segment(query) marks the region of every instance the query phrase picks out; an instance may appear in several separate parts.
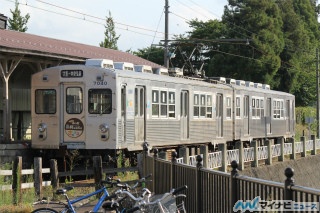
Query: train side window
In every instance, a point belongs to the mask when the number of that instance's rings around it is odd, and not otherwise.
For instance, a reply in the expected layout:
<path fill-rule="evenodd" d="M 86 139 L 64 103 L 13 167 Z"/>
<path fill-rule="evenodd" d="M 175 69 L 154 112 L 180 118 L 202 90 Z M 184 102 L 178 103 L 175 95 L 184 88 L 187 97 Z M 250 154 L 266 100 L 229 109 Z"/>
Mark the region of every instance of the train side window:
<path fill-rule="evenodd" d="M 260 105 L 260 100 L 258 99 L 256 99 L 256 117 L 259 118 L 260 118 L 260 106 L 259 103 Z"/>
<path fill-rule="evenodd" d="M 169 117 L 174 118 L 175 118 L 175 92 L 169 92 L 169 103 L 168 101 L 169 109 Z"/>
<path fill-rule="evenodd" d="M 264 101 L 262 98 L 260 101 L 261 117 L 262 117 L 266 116 L 264 114 Z"/>
<path fill-rule="evenodd" d="M 55 114 L 56 112 L 56 90 L 52 89 L 39 89 L 35 91 L 35 112 L 38 114 Z"/>
<path fill-rule="evenodd" d="M 240 97 L 236 97 L 236 118 L 240 118 Z"/>
<path fill-rule="evenodd" d="M 199 94 L 194 94 L 194 117 L 199 117 Z"/>
<path fill-rule="evenodd" d="M 252 98 L 252 117 L 256 117 L 256 107 L 255 102 L 256 104 L 255 99 L 256 98 Z"/>
<path fill-rule="evenodd" d="M 208 118 L 212 118 L 212 96 L 211 95 L 207 95 L 207 104 L 206 117 Z"/>
<path fill-rule="evenodd" d="M 276 99 L 278 100 L 273 100 L 273 118 L 276 119 L 280 119 L 284 118 L 284 104 L 283 100 Z"/>
<path fill-rule="evenodd" d="M 89 104 L 88 108 L 90 114 L 111 114 L 112 112 L 112 91 L 109 89 L 90 89 L 88 92 L 88 96 Z"/>
<path fill-rule="evenodd" d="M 83 105 L 83 99 L 82 101 L 83 93 L 82 88 L 78 87 L 68 87 L 66 90 L 66 112 L 69 114 L 78 114 L 82 113 Z"/>
<path fill-rule="evenodd" d="M 167 91 L 162 91 L 160 92 L 161 96 L 161 116 L 163 117 L 167 117 Z"/>
<path fill-rule="evenodd" d="M 231 118 L 231 97 L 227 97 L 226 100 L 226 107 L 227 113 L 226 114 L 226 118 Z"/>
<path fill-rule="evenodd" d="M 159 91 L 155 90 L 152 90 L 152 116 L 157 117 L 159 117 Z"/>
<path fill-rule="evenodd" d="M 205 117 L 206 115 L 206 96 L 204 95 L 200 95 L 200 117 Z"/>

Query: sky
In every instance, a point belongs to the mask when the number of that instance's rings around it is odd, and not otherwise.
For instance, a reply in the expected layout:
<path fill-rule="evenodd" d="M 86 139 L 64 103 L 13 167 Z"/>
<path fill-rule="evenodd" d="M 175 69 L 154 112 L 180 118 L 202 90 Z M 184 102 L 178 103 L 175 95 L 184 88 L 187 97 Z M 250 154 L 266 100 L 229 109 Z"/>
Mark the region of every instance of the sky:
<path fill-rule="evenodd" d="M 165 18 L 164 12 L 165 0 L 65 0 L 57 0 L 53 1 L 45 0 L 18 0 L 22 17 L 29 13 L 30 18 L 27 24 L 28 29 L 27 33 L 58 39 L 96 46 L 104 39 L 105 25 L 105 21 L 110 12 L 115 24 L 115 28 L 116 34 L 120 36 L 117 43 L 119 50 L 125 51 L 129 50 L 134 51 L 156 45 L 162 40 L 164 40 Z M 186 22 L 193 19 L 204 21 L 217 19 L 221 20 L 224 8 L 228 0 L 168 0 L 169 4 L 169 40 L 174 35 L 184 34 L 191 30 Z M 15 0 L 0 0 L 0 12 L 6 16 L 11 18 L 13 14 L 9 11 L 15 9 Z"/>

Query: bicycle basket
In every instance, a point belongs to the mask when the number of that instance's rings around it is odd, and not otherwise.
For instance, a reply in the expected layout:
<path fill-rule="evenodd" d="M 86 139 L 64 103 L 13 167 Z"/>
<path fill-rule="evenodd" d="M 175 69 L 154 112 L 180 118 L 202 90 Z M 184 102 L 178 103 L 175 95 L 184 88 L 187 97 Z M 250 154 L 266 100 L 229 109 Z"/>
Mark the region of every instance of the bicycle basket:
<path fill-rule="evenodd" d="M 162 210 L 160 209 L 162 207 L 164 213 L 186 213 L 185 207 L 183 201 L 177 205 L 176 200 L 177 199 L 173 196 L 169 195 L 160 202 L 161 206 L 161 207 L 157 204 L 153 205 L 149 207 L 150 212 L 157 213 L 162 213 Z M 163 195 L 156 195 L 152 197 L 153 199 L 154 200 L 161 197 Z"/>

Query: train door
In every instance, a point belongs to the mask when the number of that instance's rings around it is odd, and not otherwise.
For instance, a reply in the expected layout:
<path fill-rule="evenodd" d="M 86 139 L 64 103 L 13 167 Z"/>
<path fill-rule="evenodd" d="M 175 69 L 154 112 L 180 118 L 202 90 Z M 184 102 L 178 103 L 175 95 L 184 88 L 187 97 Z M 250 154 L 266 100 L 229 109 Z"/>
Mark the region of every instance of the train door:
<path fill-rule="evenodd" d="M 122 85 L 121 90 L 121 131 L 121 136 L 120 140 L 124 143 L 126 142 L 126 102 L 127 98 L 126 93 L 126 86 L 124 85 Z"/>
<path fill-rule="evenodd" d="M 62 121 L 63 119 L 63 125 L 60 126 L 63 128 L 62 141 L 66 143 L 71 143 L 66 146 L 72 146 L 72 142 L 85 142 L 85 113 L 83 107 L 83 98 L 84 90 L 83 85 L 79 84 L 64 83 L 61 86 L 61 110 L 63 113 Z"/>
<path fill-rule="evenodd" d="M 181 131 L 181 138 L 182 140 L 186 140 L 189 139 L 189 102 L 189 92 L 185 90 L 182 90 L 180 96 L 180 107 L 181 105 L 180 113 Z"/>
<path fill-rule="evenodd" d="M 223 137 L 223 95 L 221 94 L 217 94 L 216 99 L 216 113 L 217 129 L 217 137 Z"/>
<path fill-rule="evenodd" d="M 249 118 L 249 112 L 250 110 L 249 105 L 250 107 L 249 102 L 250 104 L 249 100 L 249 96 L 245 95 L 247 96 L 244 96 L 244 108 L 243 121 L 244 135 L 248 135 L 250 134 L 249 129 L 250 129 L 249 126 L 250 125 Z"/>
<path fill-rule="evenodd" d="M 266 109 L 266 120 L 267 118 L 266 125 L 266 132 L 267 134 L 271 134 L 271 119 L 272 121 L 271 116 L 272 116 L 271 113 L 272 105 L 271 98 L 267 98 Z"/>
<path fill-rule="evenodd" d="M 145 139 L 145 88 L 142 86 L 137 86 L 135 89 L 135 132 L 135 141 L 138 142 L 143 142 Z"/>
<path fill-rule="evenodd" d="M 291 116 L 290 104 L 290 100 L 287 100 L 286 103 L 286 132 L 290 132 L 291 130 L 291 118 L 290 120 Z"/>

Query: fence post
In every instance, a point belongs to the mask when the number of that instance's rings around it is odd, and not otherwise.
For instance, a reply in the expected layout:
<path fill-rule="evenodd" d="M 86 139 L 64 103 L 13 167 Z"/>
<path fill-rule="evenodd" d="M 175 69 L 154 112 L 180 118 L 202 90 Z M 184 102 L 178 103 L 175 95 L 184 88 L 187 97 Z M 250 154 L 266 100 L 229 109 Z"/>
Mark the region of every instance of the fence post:
<path fill-rule="evenodd" d="M 22 195 L 21 188 L 22 179 L 21 181 L 22 172 L 22 158 L 21 156 L 17 156 L 15 159 L 13 166 L 12 174 L 13 178 L 12 188 L 13 192 L 13 204 L 17 205 L 17 204 L 21 202 Z"/>
<path fill-rule="evenodd" d="M 252 167 L 257 167 L 259 166 L 258 151 L 258 142 L 255 140 L 253 140 L 250 145 L 251 146 L 255 147 L 254 148 L 254 159 L 251 164 Z"/>
<path fill-rule="evenodd" d="M 158 185 L 157 180 L 156 178 L 158 177 L 157 174 L 158 176 L 157 172 L 158 170 L 156 168 L 156 160 L 158 157 L 158 152 L 159 152 L 157 148 L 156 148 L 152 151 L 154 152 L 153 165 L 153 177 L 152 186 L 153 186 L 152 188 L 153 192 L 156 192 L 156 185 L 157 183 Z"/>
<path fill-rule="evenodd" d="M 284 138 L 277 138 L 277 143 L 281 144 L 280 145 L 280 156 L 278 157 L 278 161 L 284 161 Z"/>
<path fill-rule="evenodd" d="M 268 160 L 267 158 L 265 162 L 266 164 L 267 165 L 272 165 L 272 159 L 273 155 L 272 150 L 272 142 L 270 140 L 266 139 L 265 143 L 266 143 L 268 151 Z"/>
<path fill-rule="evenodd" d="M 145 141 L 142 146 L 143 148 L 143 161 L 142 159 L 143 163 L 143 172 L 142 177 L 146 176 L 147 175 L 146 173 L 147 167 L 146 163 L 146 159 L 149 153 L 149 144 Z"/>
<path fill-rule="evenodd" d="M 201 145 L 200 148 L 200 154 L 204 155 L 203 156 L 203 158 L 202 163 L 203 161 L 203 166 L 204 168 L 208 168 L 208 146 L 206 145 Z"/>
<path fill-rule="evenodd" d="M 231 203 L 230 209 L 233 209 L 234 205 L 235 205 L 239 198 L 238 197 L 239 192 L 238 191 L 237 181 L 238 173 L 238 169 L 237 171 L 238 165 L 237 163 L 234 159 L 231 163 L 231 167 L 232 167 L 230 179 L 231 183 L 230 182 L 231 187 L 230 190 L 231 200 L 229 201 L 231 201 L 230 205 Z"/>
<path fill-rule="evenodd" d="M 218 144 L 218 148 L 220 152 L 221 150 L 222 157 L 221 155 L 222 159 L 221 158 L 222 167 L 219 169 L 223 172 L 226 172 L 227 170 L 227 157 L 226 144 Z"/>
<path fill-rule="evenodd" d="M 171 188 L 173 188 L 177 186 L 176 175 L 176 169 L 177 159 L 177 155 L 178 155 L 176 151 L 175 151 L 171 153 L 172 158 L 171 159 Z"/>
<path fill-rule="evenodd" d="M 202 207 L 202 199 L 203 191 L 202 193 L 203 187 L 202 187 L 201 170 L 203 166 L 202 163 L 202 159 L 201 155 L 197 155 L 196 159 L 197 161 L 197 182 L 196 180 L 197 193 L 196 198 L 197 196 L 197 212 L 203 212 Z"/>
<path fill-rule="evenodd" d="M 306 157 L 306 137 L 305 136 L 301 136 L 300 139 L 302 142 L 303 150 L 301 154 L 301 157 Z"/>
<path fill-rule="evenodd" d="M 238 169 L 241 170 L 245 169 L 244 168 L 244 153 L 243 142 L 241 141 L 237 141 L 235 145 L 236 149 L 240 150 L 239 151 L 239 165 Z"/>
<path fill-rule="evenodd" d="M 182 157 L 183 159 L 183 163 L 187 165 L 189 165 L 189 149 L 186 147 L 181 147 L 179 150 L 179 157 Z"/>
<path fill-rule="evenodd" d="M 313 149 L 311 151 L 311 155 L 316 155 L 316 139 L 315 135 L 311 135 L 311 139 L 313 144 Z"/>
<path fill-rule="evenodd" d="M 58 160 L 52 159 L 50 161 L 50 169 L 51 179 L 51 183 L 53 191 L 53 199 L 55 200 L 57 196 L 55 192 L 59 186 L 58 170 L 57 161 Z"/>
<path fill-rule="evenodd" d="M 286 179 L 284 185 L 284 199 L 282 200 L 293 200 L 293 191 L 291 190 L 291 186 L 295 185 L 294 184 L 294 179 L 292 178 L 294 174 L 294 169 L 288 167 L 288 168 L 285 169 L 284 173 L 286 177 Z"/>
<path fill-rule="evenodd" d="M 93 170 L 94 174 L 95 188 L 97 190 L 101 188 L 101 182 L 103 174 L 102 164 L 102 160 L 101 156 L 93 156 Z"/>
<path fill-rule="evenodd" d="M 292 153 L 290 157 L 290 159 L 295 160 L 296 158 L 296 152 L 295 154 L 296 147 L 295 149 L 296 146 L 294 138 L 289 138 L 289 140 L 292 144 Z"/>
<path fill-rule="evenodd" d="M 34 185 L 36 194 L 40 200 L 42 197 L 42 183 L 43 179 L 42 172 L 42 158 L 40 157 L 35 157 L 34 160 Z"/>

